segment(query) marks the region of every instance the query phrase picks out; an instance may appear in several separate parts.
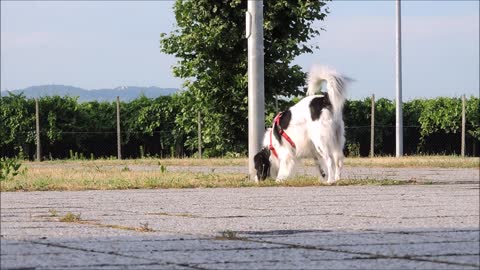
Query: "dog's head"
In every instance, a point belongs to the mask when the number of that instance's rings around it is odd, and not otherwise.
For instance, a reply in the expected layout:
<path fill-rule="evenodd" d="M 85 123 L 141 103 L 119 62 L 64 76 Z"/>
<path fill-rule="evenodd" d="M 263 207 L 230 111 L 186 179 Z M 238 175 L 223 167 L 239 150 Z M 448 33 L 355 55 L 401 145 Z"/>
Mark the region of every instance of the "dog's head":
<path fill-rule="evenodd" d="M 256 181 L 262 181 L 266 179 L 269 176 L 270 172 L 270 167 L 271 165 L 269 160 L 270 154 L 270 150 L 266 149 L 268 148 L 264 148 L 254 156 L 254 164 L 256 171 Z"/>

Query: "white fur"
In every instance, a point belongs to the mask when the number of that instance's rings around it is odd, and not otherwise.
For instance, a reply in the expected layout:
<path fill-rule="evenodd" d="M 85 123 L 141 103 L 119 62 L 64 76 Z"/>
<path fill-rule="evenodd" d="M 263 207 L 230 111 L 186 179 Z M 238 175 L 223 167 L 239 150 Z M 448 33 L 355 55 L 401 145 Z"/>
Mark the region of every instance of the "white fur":
<path fill-rule="evenodd" d="M 297 148 L 293 148 L 284 138 L 281 145 L 272 134 L 272 144 L 278 154 L 278 158 L 271 154 L 270 157 L 270 175 L 278 181 L 282 181 L 288 178 L 292 173 L 295 166 L 299 159 L 304 158 L 315 158 L 320 175 L 322 170 L 327 174 L 328 183 L 332 183 L 340 179 L 341 172 L 343 165 L 343 149 L 345 141 L 344 132 L 344 125 L 342 111 L 345 100 L 346 91 L 345 86 L 351 80 L 331 69 L 323 66 L 315 65 L 312 69 L 308 76 L 308 85 L 307 96 L 290 108 L 292 117 L 288 127 L 285 131 L 295 144 Z M 319 97 L 323 97 L 319 89 L 323 82 L 326 82 L 328 96 L 333 108 L 332 110 L 322 109 L 320 118 L 316 120 L 312 120 L 309 106 L 312 99 Z M 270 146 L 270 133 L 272 129 L 268 128 L 265 134 L 263 143 L 264 147 Z"/>

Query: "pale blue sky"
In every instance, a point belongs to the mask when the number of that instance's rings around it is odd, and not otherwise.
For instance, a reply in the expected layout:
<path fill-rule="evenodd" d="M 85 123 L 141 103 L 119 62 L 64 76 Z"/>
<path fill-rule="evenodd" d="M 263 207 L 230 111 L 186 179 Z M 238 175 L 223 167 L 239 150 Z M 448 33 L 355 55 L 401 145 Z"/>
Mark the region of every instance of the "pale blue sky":
<path fill-rule="evenodd" d="M 66 84 L 88 89 L 111 88 L 124 85 L 170 87 L 180 87 L 182 81 L 171 74 L 171 67 L 176 61 L 174 57 L 161 53 L 159 49 L 159 33 L 172 31 L 175 23 L 172 7 L 174 1 L 120 1 L 52 2 L 1 1 L 1 90 L 12 90 L 40 84 Z M 442 96 L 479 95 L 479 1 L 402 1 L 403 37 L 403 94 L 405 99 Z M 363 98 L 374 93 L 379 97 L 394 98 L 395 88 L 395 1 L 333 1 L 328 4 L 331 13 L 325 21 L 316 25 L 328 29 L 312 42 L 318 42 L 321 48 L 312 55 L 301 56 L 295 61 L 307 71 L 312 62 L 327 64 L 357 80 L 350 88 L 349 98 Z"/>

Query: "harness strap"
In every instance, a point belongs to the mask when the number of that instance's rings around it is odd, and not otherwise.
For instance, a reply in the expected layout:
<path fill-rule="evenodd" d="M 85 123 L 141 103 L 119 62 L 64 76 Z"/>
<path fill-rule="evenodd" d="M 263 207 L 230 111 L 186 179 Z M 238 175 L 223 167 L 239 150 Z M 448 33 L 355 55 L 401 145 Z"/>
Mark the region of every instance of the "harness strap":
<path fill-rule="evenodd" d="M 289 137 L 281 127 L 280 124 L 280 118 L 282 113 L 280 113 L 275 117 L 274 122 L 279 128 L 279 134 L 289 142 L 293 148 L 296 148 L 296 146 L 292 139 Z"/>
<path fill-rule="evenodd" d="M 274 147 L 273 148 L 272 138 L 272 134 L 275 127 L 276 124 L 279 128 L 279 134 L 286 140 L 288 141 L 293 148 L 296 148 L 296 146 L 292 139 L 289 137 L 281 127 L 280 124 L 280 118 L 282 114 L 280 111 L 274 119 L 272 128 L 270 134 L 270 143 L 269 148 L 273 155 L 278 159 L 278 155 Z"/>
<path fill-rule="evenodd" d="M 273 148 L 272 140 L 272 136 L 273 128 L 270 133 L 270 140 L 269 149 L 276 158 L 278 159 L 278 155 L 274 147 Z"/>

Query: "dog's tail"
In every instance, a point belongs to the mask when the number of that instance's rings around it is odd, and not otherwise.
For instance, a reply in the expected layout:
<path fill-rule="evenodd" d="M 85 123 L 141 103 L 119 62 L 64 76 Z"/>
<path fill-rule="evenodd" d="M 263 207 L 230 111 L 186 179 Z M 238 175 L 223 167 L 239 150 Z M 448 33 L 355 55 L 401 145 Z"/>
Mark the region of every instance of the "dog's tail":
<path fill-rule="evenodd" d="M 343 107 L 346 97 L 346 88 L 347 84 L 353 80 L 347 77 L 342 75 L 336 71 L 328 67 L 320 65 L 313 65 L 308 75 L 307 79 L 308 83 L 307 96 L 318 94 L 321 94 L 321 90 L 323 82 L 326 82 L 326 86 L 329 99 L 333 107 L 334 111 L 342 111 Z"/>

